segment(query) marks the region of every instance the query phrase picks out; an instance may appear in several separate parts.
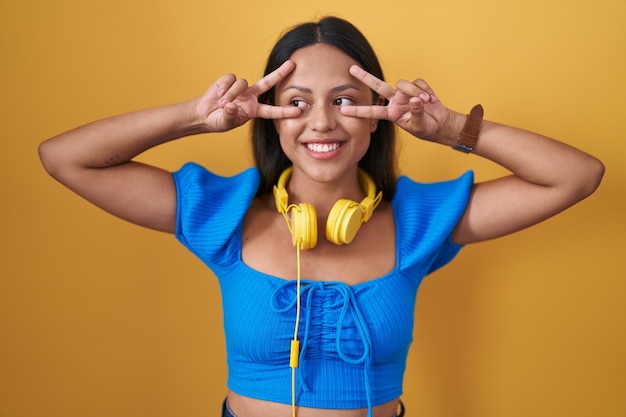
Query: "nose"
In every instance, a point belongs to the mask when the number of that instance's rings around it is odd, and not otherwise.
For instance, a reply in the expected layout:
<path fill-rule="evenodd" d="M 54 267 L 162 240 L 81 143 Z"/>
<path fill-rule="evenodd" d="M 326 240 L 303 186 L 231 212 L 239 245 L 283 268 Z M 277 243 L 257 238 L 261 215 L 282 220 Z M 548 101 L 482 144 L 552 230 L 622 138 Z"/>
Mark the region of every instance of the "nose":
<path fill-rule="evenodd" d="M 334 113 L 333 109 L 328 106 L 319 105 L 317 106 L 313 106 L 308 113 L 308 117 L 307 121 L 308 125 L 311 130 L 324 132 L 325 131 L 333 130 L 336 126 L 336 116 Z"/>

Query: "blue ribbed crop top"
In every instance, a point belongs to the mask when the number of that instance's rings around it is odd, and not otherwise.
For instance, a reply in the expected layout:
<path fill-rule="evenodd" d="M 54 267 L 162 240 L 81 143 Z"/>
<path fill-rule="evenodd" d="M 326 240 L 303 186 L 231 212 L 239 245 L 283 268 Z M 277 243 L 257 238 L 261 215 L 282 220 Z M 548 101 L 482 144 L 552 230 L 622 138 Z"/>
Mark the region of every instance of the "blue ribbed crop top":
<path fill-rule="evenodd" d="M 474 174 L 470 171 L 454 181 L 427 184 L 417 183 L 404 176 L 399 179 L 392 204 L 396 227 L 396 267 L 385 276 L 353 286 L 338 282 L 314 282 L 302 277 L 302 309 L 299 338 L 301 342 L 300 364 L 297 370 L 297 404 L 304 407 L 345 409 L 368 408 L 393 400 L 402 394 L 402 381 L 408 352 L 412 339 L 414 311 L 417 289 L 424 276 L 449 262 L 461 248 L 450 240 L 451 232 L 466 208 Z M 241 255 L 243 219 L 256 193 L 260 179 L 258 170 L 250 168 L 233 177 L 218 176 L 190 162 L 173 174 L 177 190 L 177 238 L 212 270 L 218 278 L 222 295 L 228 368 L 228 388 L 239 394 L 268 401 L 291 404 L 291 369 L 289 365 L 289 350 L 294 328 L 296 283 L 255 271 L 244 263 Z"/>

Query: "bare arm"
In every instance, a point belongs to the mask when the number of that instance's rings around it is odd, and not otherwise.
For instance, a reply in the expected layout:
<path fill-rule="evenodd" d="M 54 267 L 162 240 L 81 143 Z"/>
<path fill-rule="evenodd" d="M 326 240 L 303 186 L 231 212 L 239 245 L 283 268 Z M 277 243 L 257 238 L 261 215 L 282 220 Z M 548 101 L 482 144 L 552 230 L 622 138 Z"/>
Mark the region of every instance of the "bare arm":
<path fill-rule="evenodd" d="M 84 198 L 112 214 L 137 224 L 162 231 L 171 232 L 175 231 L 175 189 L 170 173 L 161 169 L 132 161 L 135 156 L 152 147 L 190 134 L 202 132 L 202 128 L 194 117 L 193 102 L 188 102 L 117 116 L 85 125 L 54 137 L 42 143 L 39 148 L 40 157 L 45 169 L 57 180 Z"/>
<path fill-rule="evenodd" d="M 473 188 L 469 205 L 465 213 L 453 234 L 454 241 L 461 244 L 482 241 L 515 232 L 540 222 L 568 208 L 593 193 L 600 183 L 604 172 L 604 166 L 599 160 L 573 147 L 538 134 L 491 122 L 485 121 L 482 126 L 477 145 L 474 149 L 474 153 L 491 160 L 510 170 L 513 175 L 477 184 Z"/>
<path fill-rule="evenodd" d="M 195 134 L 227 131 L 243 124 L 255 117 L 277 118 L 298 116 L 301 111 L 295 107 L 281 108 L 258 103 L 257 96 L 271 87 L 293 70 L 293 63 L 288 61 L 278 69 L 249 88 L 245 80 L 236 78 L 232 73 L 219 78 L 202 97 L 184 102 L 112 117 L 85 125 L 61 134 L 45 141 L 39 146 L 39 155 L 45 169 L 57 180 L 84 198 L 112 214 L 124 219 L 143 226 L 171 233 L 175 232 L 176 210 L 176 192 L 171 174 L 162 169 L 133 161 L 134 157 L 151 148 L 172 140 Z"/>
<path fill-rule="evenodd" d="M 474 153 L 491 160 L 511 171 L 512 175 L 474 185 L 468 207 L 453 233 L 453 241 L 464 244 L 482 241 L 509 234 L 540 222 L 562 211 L 588 196 L 598 187 L 604 172 L 604 165 L 594 157 L 568 145 L 538 134 L 484 120 Z M 395 89 L 355 65 L 351 70 L 352 75 L 389 100 L 389 104 L 385 106 L 348 106 L 341 109 L 342 113 L 350 116 L 390 120 L 416 137 L 449 146 L 455 145 L 467 117 L 446 108 L 422 79 L 411 82 L 400 80 Z"/>

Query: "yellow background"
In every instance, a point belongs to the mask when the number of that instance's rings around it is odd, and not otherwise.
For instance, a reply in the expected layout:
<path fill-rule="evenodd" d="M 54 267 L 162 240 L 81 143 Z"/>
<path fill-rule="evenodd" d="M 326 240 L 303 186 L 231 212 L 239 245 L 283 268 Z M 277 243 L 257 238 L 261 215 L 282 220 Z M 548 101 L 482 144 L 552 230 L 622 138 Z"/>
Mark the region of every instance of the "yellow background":
<path fill-rule="evenodd" d="M 530 0 L 509 2 L 497 0 L 313 1 L 170 1 L 0 0 L 1 233 L 0 278 L 0 417 L 80 416 L 103 417 L 217 416 L 225 390 L 225 364 L 218 285 L 209 271 L 171 236 L 129 225 L 94 208 L 53 181 L 40 167 L 36 146 L 47 137 L 95 119 L 132 110 L 183 100 L 202 93 L 221 73 L 234 72 L 254 82 L 260 75 L 269 49 L 285 27 L 329 13 L 348 18 L 366 33 L 378 52 L 389 80 L 424 77 L 447 105 L 465 111 L 478 101 L 485 105 L 486 117 L 556 137 L 600 157 L 608 169 L 598 193 L 560 216 L 514 236 L 465 248 L 454 263 L 428 278 L 421 289 L 416 314 L 415 341 L 409 358 L 404 397 L 410 416 L 447 417 L 535 416 L 626 417 L 625 189 L 626 1 Z M 195 160 L 222 174 L 232 174 L 250 165 L 246 127 L 221 136 L 189 138 L 148 152 L 140 159 L 176 170 L 184 161 Z M 480 181 L 503 173 L 489 162 L 402 136 L 401 171 L 423 181 L 451 178 L 472 167 Z"/>

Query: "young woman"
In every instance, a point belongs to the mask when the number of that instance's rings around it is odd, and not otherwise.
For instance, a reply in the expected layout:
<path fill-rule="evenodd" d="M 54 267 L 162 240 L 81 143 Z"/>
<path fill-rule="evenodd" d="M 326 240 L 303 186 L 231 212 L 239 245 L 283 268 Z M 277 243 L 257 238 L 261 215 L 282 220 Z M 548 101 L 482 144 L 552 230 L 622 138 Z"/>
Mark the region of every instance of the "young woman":
<path fill-rule="evenodd" d="M 369 43 L 355 27 L 341 19 L 330 17 L 290 29 L 278 42 L 269 56 L 264 78 L 252 85 L 230 73 L 219 78 L 201 98 L 97 121 L 49 139 L 40 145 L 40 157 L 47 171 L 66 186 L 108 212 L 139 225 L 172 233 L 218 276 L 222 293 L 229 369 L 229 393 L 222 414 L 243 417 L 287 416 L 390 417 L 398 412 L 407 352 L 411 343 L 416 292 L 424 276 L 449 262 L 464 245 L 498 237 L 540 222 L 585 198 L 599 186 L 604 170 L 602 163 L 584 152 L 537 134 L 482 119 L 482 107 L 476 106 L 469 115 L 446 108 L 424 80 L 399 81 L 395 88 L 384 82 L 381 68 Z M 193 134 L 229 131 L 253 119 L 253 141 L 255 166 L 231 178 L 221 177 L 192 162 L 173 174 L 132 160 L 135 156 L 152 147 Z M 451 181 L 423 185 L 395 174 L 395 125 L 420 138 L 485 157 L 508 169 L 512 175 L 475 185 L 471 172 Z"/>

